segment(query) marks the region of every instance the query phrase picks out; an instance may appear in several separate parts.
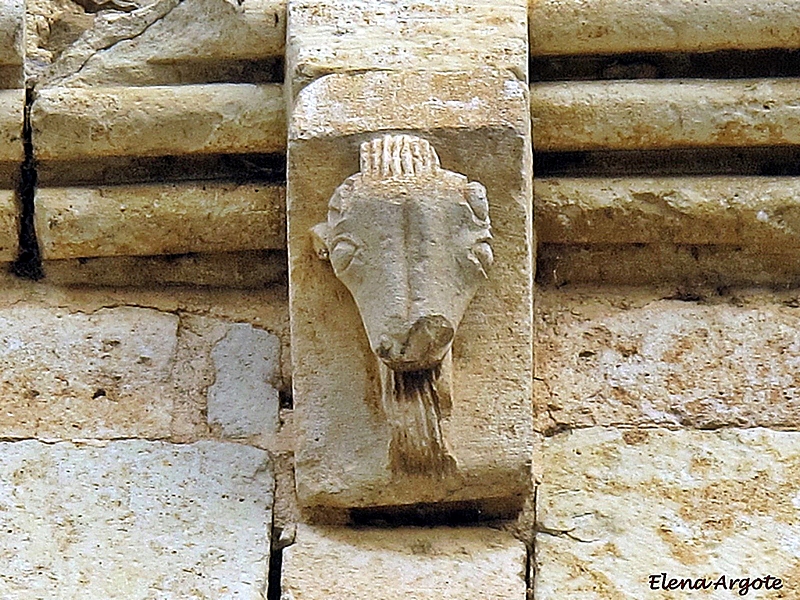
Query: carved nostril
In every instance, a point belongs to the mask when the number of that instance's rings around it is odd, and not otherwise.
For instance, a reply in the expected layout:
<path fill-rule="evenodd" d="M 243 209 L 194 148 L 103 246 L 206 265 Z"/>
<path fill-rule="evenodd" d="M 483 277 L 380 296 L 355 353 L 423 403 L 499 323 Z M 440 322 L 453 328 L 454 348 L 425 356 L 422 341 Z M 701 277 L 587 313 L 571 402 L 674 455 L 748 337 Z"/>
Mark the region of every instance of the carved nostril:
<path fill-rule="evenodd" d="M 386 335 L 382 335 L 378 346 L 375 351 L 376 355 L 383 360 L 388 360 L 392 358 L 391 356 L 393 345 L 390 339 Z"/>
<path fill-rule="evenodd" d="M 443 315 L 431 315 L 420 318 L 414 323 L 409 331 L 407 339 L 403 349 L 403 354 L 413 360 L 427 362 L 438 362 L 442 357 L 444 349 L 452 342 L 454 335 L 454 327 Z"/>

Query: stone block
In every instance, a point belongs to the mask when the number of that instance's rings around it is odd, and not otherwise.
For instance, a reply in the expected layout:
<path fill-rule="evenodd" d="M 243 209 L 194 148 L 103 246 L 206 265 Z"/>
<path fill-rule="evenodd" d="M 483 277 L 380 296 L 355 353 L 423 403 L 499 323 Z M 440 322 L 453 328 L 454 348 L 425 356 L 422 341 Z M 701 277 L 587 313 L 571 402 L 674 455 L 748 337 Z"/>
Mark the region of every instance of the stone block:
<path fill-rule="evenodd" d="M 800 100 L 800 86 L 795 78 L 747 80 L 690 80 L 610 81 L 539 83 L 531 86 L 531 103 L 533 135 L 537 151 L 559 152 L 570 151 L 712 147 L 785 146 L 800 144 L 800 116 L 794 108 Z"/>
<path fill-rule="evenodd" d="M 477 0 L 467 3 L 450 0 L 423 0 L 410 3 L 394 4 L 369 0 L 291 0 L 288 4 L 290 24 L 287 47 L 287 70 L 292 81 L 294 94 L 311 81 L 328 74 L 370 71 L 404 71 L 425 70 L 441 72 L 459 72 L 481 67 L 510 70 L 520 80 L 527 81 L 528 57 L 526 22 L 528 2 L 521 0 Z"/>
<path fill-rule="evenodd" d="M 34 143 L 37 159 L 43 161 L 88 159 L 109 156 L 168 156 L 190 154 L 259 153 L 281 152 L 285 147 L 286 133 L 282 86 L 278 84 L 207 84 L 203 85 L 97 88 L 51 88 L 40 91 L 31 110 Z"/>
<path fill-rule="evenodd" d="M 517 500 L 529 489 L 532 440 L 530 395 L 531 357 L 531 170 L 526 85 L 505 72 L 478 71 L 467 73 L 405 73 L 377 72 L 354 75 L 331 75 L 316 81 L 300 91 L 291 121 L 288 158 L 289 180 L 287 189 L 294 398 L 298 445 L 296 456 L 298 494 L 306 506 L 374 506 L 498 498 Z M 433 473 L 397 470 L 392 457 L 393 431 L 382 400 L 380 364 L 371 347 L 358 306 L 329 263 L 319 260 L 310 229 L 327 220 L 329 199 L 340 184 L 359 170 L 360 143 L 399 131 L 423 138 L 438 152 L 442 168 L 485 186 L 493 235 L 493 267 L 465 312 L 452 344 L 452 398 L 441 419 L 441 438 L 457 468 L 442 479 Z M 375 306 L 390 305 L 391 296 L 377 293 Z M 377 277 L 376 287 L 387 283 L 392 277 Z"/>
<path fill-rule="evenodd" d="M 15 260 L 18 254 L 19 232 L 19 210 L 18 203 L 15 192 L 8 190 L 0 190 L 0 262 L 9 262 Z"/>
<path fill-rule="evenodd" d="M 166 184 L 132 185 L 101 187 L 39 188 L 36 194 L 35 225 L 44 260 L 108 256 L 182 254 L 195 252 L 212 253 L 248 250 L 281 249 L 285 246 L 285 187 L 210 181 Z"/>
<path fill-rule="evenodd" d="M 0 524 L 4 533 L 0 540 L 0 597 L 17 600 L 34 600 L 40 598 L 84 598 L 181 600 L 207 598 L 264 599 L 269 559 L 273 482 L 268 453 L 245 445 L 207 441 L 188 445 L 132 440 L 98 444 L 74 445 L 69 443 L 47 444 L 35 441 L 0 443 Z"/>
<path fill-rule="evenodd" d="M 276 387 L 280 378 L 280 341 L 277 336 L 244 323 L 231 324 L 223 338 L 215 344 L 211 352 L 216 375 L 214 383 L 209 387 L 207 410 L 209 425 L 218 426 L 222 436 L 230 438 L 245 438 L 258 435 L 273 436 L 279 427 L 279 399 Z"/>
<path fill-rule="evenodd" d="M 76 87 L 126 85 L 136 86 L 209 82 L 214 81 L 263 81 L 273 75 L 269 60 L 282 57 L 284 49 L 286 0 L 245 0 L 235 3 L 218 0 L 149 0 L 107 2 L 91 0 L 81 4 L 54 0 L 34 0 L 28 3 L 28 76 L 36 79 L 40 86 L 65 86 Z M 91 8 L 110 5 L 137 8 L 134 12 L 101 13 Z"/>
<path fill-rule="evenodd" d="M 798 548 L 800 533 L 797 482 L 800 459 L 800 433 L 764 430 L 672 431 L 657 429 L 590 429 L 562 433 L 545 441 L 542 482 L 537 494 L 536 574 L 532 596 L 540 600 L 601 600 L 681 598 L 692 596 L 715 598 L 752 597 L 794 598 L 799 567 Z M 690 578 L 694 586 L 699 578 L 716 583 L 724 575 L 726 587 L 736 578 L 735 589 L 677 590 L 671 592 L 658 589 L 663 572 L 667 581 Z M 763 583 L 766 576 L 782 579 L 782 590 L 767 591 Z M 652 590 L 649 579 L 654 574 L 657 588 Z M 760 578 L 760 587 L 749 587 Z"/>
<path fill-rule="evenodd" d="M 122 437 L 168 438 L 170 432 L 172 405 L 179 393 L 172 382 L 172 369 L 178 343 L 178 317 L 173 314 L 133 307 L 108 308 L 89 313 L 59 309 L 28 303 L 21 303 L 2 308 L 0 314 L 0 438 L 41 437 L 45 438 Z"/>
<path fill-rule="evenodd" d="M 8 89 L 0 91 L 0 162 L 21 163 L 24 157 L 22 134 L 25 102 L 25 89 Z M 0 187 L 7 188 L 12 187 L 11 181 L 1 181 Z"/>
<path fill-rule="evenodd" d="M 534 186 L 537 238 L 542 243 L 583 244 L 636 244 L 729 245 L 776 252 L 800 247 L 800 177 L 771 177 L 705 176 L 707 177 L 555 178 L 535 179 Z"/>
<path fill-rule="evenodd" d="M 666 292 L 561 288 L 539 291 L 536 307 L 536 403 L 538 429 L 545 431 L 600 425 L 682 426 L 707 429 L 726 426 L 800 428 L 800 391 L 796 374 L 800 364 L 800 343 L 796 334 L 800 324 L 800 314 L 789 299 L 760 295 L 737 294 L 688 302 Z"/>
<path fill-rule="evenodd" d="M 486 528 L 443 528 L 351 529 L 299 525 L 294 545 L 285 549 L 282 576 L 282 599 L 287 600 L 342 600 L 356 598 L 369 598 L 373 600 L 393 600 L 400 597 L 415 600 L 472 600 L 479 598 L 490 600 L 523 600 L 525 596 L 526 553 L 523 544 L 504 532 Z"/>
<path fill-rule="evenodd" d="M 716 0 L 712 3 L 676 0 L 537 0 L 530 3 L 531 53 L 537 55 L 612 54 L 642 52 L 709 52 L 717 50 L 749 50 L 773 48 L 795 49 L 800 25 L 800 17 L 793 0 L 780 0 L 767 3 L 756 0 Z"/>

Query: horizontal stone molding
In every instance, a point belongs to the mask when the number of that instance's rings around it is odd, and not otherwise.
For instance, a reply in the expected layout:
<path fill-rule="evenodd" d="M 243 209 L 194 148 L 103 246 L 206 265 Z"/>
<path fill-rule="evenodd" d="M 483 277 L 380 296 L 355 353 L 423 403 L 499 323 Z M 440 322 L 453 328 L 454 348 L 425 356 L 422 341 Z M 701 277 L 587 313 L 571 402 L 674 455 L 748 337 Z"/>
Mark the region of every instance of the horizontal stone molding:
<path fill-rule="evenodd" d="M 537 233 L 539 241 L 547 243 L 613 244 L 665 243 L 709 245 L 734 245 L 785 250 L 789 247 L 800 248 L 800 177 L 730 177 L 601 178 L 554 178 L 534 179 Z"/>
<path fill-rule="evenodd" d="M 107 156 L 164 156 L 198 154 L 274 153 L 285 150 L 286 134 L 283 92 L 281 84 L 204 84 L 182 86 L 116 87 L 86 89 L 61 87 L 42 90 L 33 105 L 31 113 L 35 153 L 38 160 L 47 161 L 99 158 Z"/>
<path fill-rule="evenodd" d="M 232 251 L 277 249 L 285 247 L 285 187 L 253 183 L 241 184 L 225 182 L 189 182 L 169 184 L 128 185 L 102 187 L 43 188 L 37 191 L 36 200 L 35 224 L 43 258 L 47 260 L 95 257 L 228 252 Z"/>
<path fill-rule="evenodd" d="M 154 85 L 195 83 L 215 81 L 253 81 L 247 77 L 264 75 L 272 63 L 283 57 L 286 31 L 286 0 L 244 0 L 232 3 L 225 0 L 151 0 L 136 10 L 128 12 L 101 12 L 95 17 L 78 6 L 41 2 L 30 4 L 28 9 L 26 74 L 39 88 L 56 86 L 91 87 L 114 85 Z M 55 34 L 63 28 L 71 31 L 69 36 Z M 243 78 L 225 79 L 226 75 Z"/>
<path fill-rule="evenodd" d="M 0 67 L 9 65 L 22 66 L 24 57 L 24 32 L 25 4 L 24 0 L 0 0 Z"/>
<path fill-rule="evenodd" d="M 704 80 L 661 80 L 542 83 L 531 86 L 531 104 L 534 147 L 539 151 L 640 150 L 665 148 L 779 146 L 800 144 L 800 80 L 791 78 L 780 79 Z"/>
<path fill-rule="evenodd" d="M 705 3 L 675 0 L 537 0 L 530 3 L 529 21 L 531 54 L 539 55 L 605 54 L 635 52 L 705 52 L 728 49 L 747 50 L 773 48 L 795 49 L 800 31 L 800 13 L 794 0 L 763 1 L 759 0 L 717 0 Z"/>

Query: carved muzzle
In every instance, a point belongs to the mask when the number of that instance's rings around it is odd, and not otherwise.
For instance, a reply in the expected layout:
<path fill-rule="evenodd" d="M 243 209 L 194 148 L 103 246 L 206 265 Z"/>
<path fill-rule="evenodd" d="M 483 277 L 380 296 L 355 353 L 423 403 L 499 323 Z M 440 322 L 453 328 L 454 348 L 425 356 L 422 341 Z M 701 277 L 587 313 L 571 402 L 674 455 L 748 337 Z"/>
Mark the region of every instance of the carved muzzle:
<path fill-rule="evenodd" d="M 413 371 L 431 369 L 438 365 L 450 349 L 457 328 L 470 301 L 492 262 L 490 223 L 485 188 L 461 175 L 441 168 L 436 153 L 426 140 L 407 135 L 386 136 L 361 144 L 361 171 L 340 185 L 329 202 L 327 221 L 314 228 L 315 244 L 320 257 L 329 259 L 336 275 L 347 287 L 356 301 L 373 351 L 393 371 Z"/>

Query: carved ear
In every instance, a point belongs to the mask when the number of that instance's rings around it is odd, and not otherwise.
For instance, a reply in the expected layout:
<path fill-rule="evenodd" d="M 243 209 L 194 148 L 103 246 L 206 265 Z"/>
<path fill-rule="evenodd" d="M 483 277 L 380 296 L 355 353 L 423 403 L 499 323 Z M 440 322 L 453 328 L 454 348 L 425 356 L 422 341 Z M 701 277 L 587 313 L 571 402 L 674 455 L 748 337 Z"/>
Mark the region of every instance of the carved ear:
<path fill-rule="evenodd" d="M 472 209 L 475 215 L 479 220 L 484 221 L 488 220 L 489 210 L 486 189 L 482 184 L 476 181 L 472 181 L 467 184 L 467 189 L 466 198 L 469 205 Z"/>
<path fill-rule="evenodd" d="M 312 239 L 313 248 L 319 259 L 324 260 L 329 260 L 328 233 L 328 225 L 326 222 L 322 222 L 313 227 L 310 231 Z"/>

